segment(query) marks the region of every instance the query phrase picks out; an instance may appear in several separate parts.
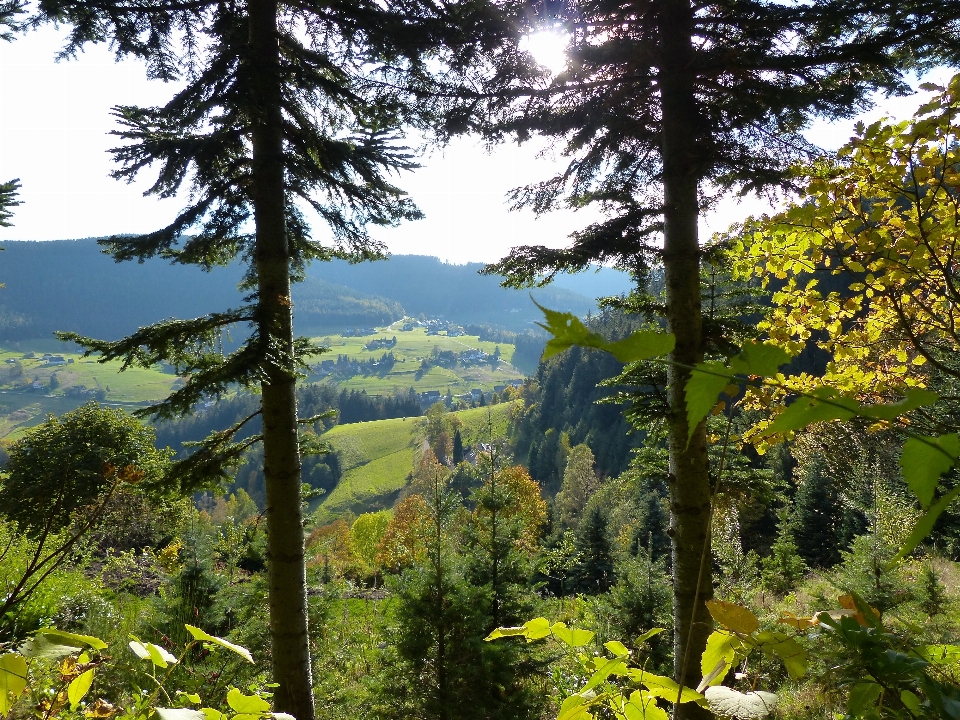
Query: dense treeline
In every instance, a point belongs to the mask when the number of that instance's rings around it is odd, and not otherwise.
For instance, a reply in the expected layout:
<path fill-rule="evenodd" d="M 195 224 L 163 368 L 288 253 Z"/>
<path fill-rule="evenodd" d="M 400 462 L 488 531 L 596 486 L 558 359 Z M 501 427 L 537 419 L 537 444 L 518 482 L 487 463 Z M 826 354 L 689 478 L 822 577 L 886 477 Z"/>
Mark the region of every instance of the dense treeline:
<path fill-rule="evenodd" d="M 66 330 L 113 340 L 148 324 L 170 317 L 194 317 L 225 307 L 239 306 L 244 295 L 236 288 L 243 276 L 240 266 L 217 267 L 207 274 L 196 267 L 167 263 L 157 258 L 133 265 L 119 265 L 101 252 L 94 239 L 39 242 L 6 242 L 3 266 L 4 291 L 0 295 L 0 340 L 12 341 L 52 336 L 53 331 Z M 407 315 L 442 316 L 454 322 L 487 322 L 521 332 L 539 315 L 526 293 L 500 288 L 494 278 L 478 276 L 479 265 L 450 265 L 425 256 L 397 256 L 377 264 L 353 265 L 338 260 L 309 267 L 304 281 L 292 286 L 299 333 L 316 333 L 341 330 L 347 327 L 385 325 Z M 583 315 L 594 306 L 590 299 L 567 289 L 534 291 L 539 302 Z"/>
<path fill-rule="evenodd" d="M 525 388 L 527 407 L 517 425 L 515 440 L 517 456 L 523 458 L 533 477 L 543 484 L 546 494 L 557 493 L 562 476 L 566 453 L 572 445 L 587 444 L 593 452 L 601 476 L 616 476 L 625 470 L 631 458 L 631 452 L 643 443 L 643 433 L 637 433 L 624 417 L 622 406 L 599 402 L 614 395 L 622 388 L 598 386 L 601 382 L 620 374 L 624 366 L 609 354 L 573 348 L 540 364 L 535 377 L 536 383 Z M 637 322 L 618 312 L 603 312 L 592 321 L 591 326 L 595 331 L 613 338 L 622 337 L 637 327 Z"/>

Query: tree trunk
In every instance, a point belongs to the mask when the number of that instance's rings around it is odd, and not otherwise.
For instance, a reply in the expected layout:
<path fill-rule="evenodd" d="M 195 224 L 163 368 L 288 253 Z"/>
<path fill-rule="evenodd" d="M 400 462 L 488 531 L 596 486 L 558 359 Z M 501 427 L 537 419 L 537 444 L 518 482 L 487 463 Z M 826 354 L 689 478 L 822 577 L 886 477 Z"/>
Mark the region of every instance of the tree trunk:
<path fill-rule="evenodd" d="M 278 684 L 274 696 L 274 710 L 294 715 L 298 720 L 314 720 L 314 713 L 309 646 L 303 528 L 300 486 L 301 480 L 296 403 L 288 240 L 285 225 L 285 204 L 282 112 L 276 1 L 249 0 L 249 71 L 251 80 L 252 150 L 252 193 L 256 236 L 256 258 L 260 341 L 266 345 L 268 379 L 263 382 L 261 399 L 268 543 L 267 547 L 271 641 L 274 679 Z"/>
<path fill-rule="evenodd" d="M 703 156 L 703 135 L 698 123 L 694 89 L 692 29 L 692 11 L 689 0 L 661 0 L 659 16 L 659 83 L 661 107 L 664 202 L 664 261 L 668 329 L 677 337 L 672 360 L 689 366 L 703 360 L 702 316 L 699 267 L 700 255 L 697 224 L 699 215 L 698 188 Z M 674 595 L 674 665 L 676 678 L 686 686 L 696 686 L 701 678 L 700 658 L 713 625 L 703 601 L 712 597 L 709 545 L 710 497 L 705 422 L 699 424 L 689 442 L 684 388 L 690 372 L 671 366 L 668 373 L 670 502 Z M 677 718 L 710 717 L 708 713 L 691 702 L 678 707 Z"/>

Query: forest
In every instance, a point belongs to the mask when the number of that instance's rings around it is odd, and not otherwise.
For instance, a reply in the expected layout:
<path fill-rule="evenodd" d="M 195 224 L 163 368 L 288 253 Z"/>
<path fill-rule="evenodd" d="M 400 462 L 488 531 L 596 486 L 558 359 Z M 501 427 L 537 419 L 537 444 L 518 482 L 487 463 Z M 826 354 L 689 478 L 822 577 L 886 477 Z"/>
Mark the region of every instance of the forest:
<path fill-rule="evenodd" d="M 117 105 L 113 178 L 149 180 L 147 196 L 181 203 L 173 220 L 151 232 L 8 248 L 1 256 L 4 343 L 50 333 L 109 368 L 177 377 L 164 396 L 124 408 L 97 398 L 11 435 L 4 445 L 0 508 L 0 715 L 11 720 L 293 720 L 368 718 L 380 720 L 761 720 L 960 720 L 960 366 L 960 73 L 938 84 L 917 78 L 960 65 L 960 5 L 939 0 L 812 0 L 806 3 L 669 0 L 353 0 L 349 3 L 269 0 L 0 0 L 0 39 L 28 43 L 30 29 L 52 24 L 65 30 L 64 62 L 99 43 L 174 88 L 163 105 Z M 391 257 L 376 232 L 423 216 L 400 184 L 425 147 L 442 148 L 461 136 L 494 145 L 538 141 L 560 160 L 556 174 L 510 192 L 514 209 L 596 211 L 558 246 L 524 243 L 491 264 L 456 266 L 414 256 Z M 399 387 L 380 395 L 309 379 L 319 361 L 366 380 L 402 350 L 393 336 L 362 363 L 307 335 L 350 323 L 386 323 L 428 310 L 468 326 L 479 342 L 513 344 L 530 377 L 457 395 Z M 859 123 L 840 150 L 818 148 L 805 135 L 814 122 L 856 118 L 883 94 L 916 99 L 914 114 Z M 723 197 L 766 196 L 776 207 L 703 238 L 700 220 Z M 540 65 L 526 39 L 549 30 L 565 43 L 563 69 Z M 549 283 L 581 272 L 612 279 L 594 300 Z M 16 222 L 20 181 L 0 183 L 0 226 Z M 438 347 L 419 360 L 424 374 L 475 355 Z M 520 297 L 544 334 L 510 317 Z M 57 390 L 54 372 L 36 391 Z M 225 282 L 197 283 L 199 270 Z"/>

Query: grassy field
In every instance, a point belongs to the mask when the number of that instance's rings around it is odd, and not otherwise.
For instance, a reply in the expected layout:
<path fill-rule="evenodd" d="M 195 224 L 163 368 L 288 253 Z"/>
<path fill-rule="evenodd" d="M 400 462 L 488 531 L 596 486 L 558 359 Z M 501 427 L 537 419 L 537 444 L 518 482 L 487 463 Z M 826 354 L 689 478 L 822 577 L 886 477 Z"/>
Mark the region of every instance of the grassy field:
<path fill-rule="evenodd" d="M 100 390 L 106 394 L 103 404 L 131 409 L 141 407 L 164 397 L 169 394 L 177 378 L 158 369 L 132 368 L 120 373 L 120 362 L 98 363 L 77 353 L 62 352 L 52 347 L 42 349 L 74 362 L 63 365 L 51 365 L 41 357 L 27 358 L 23 350 L 0 347 L 0 439 L 13 440 L 26 429 L 40 423 L 51 413 L 58 415 L 73 409 L 93 399 L 93 392 Z M 59 388 L 50 388 L 50 377 L 55 375 Z M 90 391 L 86 394 L 76 393 L 81 385 Z M 40 355 L 41 349 L 31 351 Z M 39 382 L 40 388 L 33 387 Z"/>
<path fill-rule="evenodd" d="M 343 474 L 337 486 L 323 499 L 313 517 L 317 525 L 329 522 L 348 511 L 357 514 L 392 507 L 403 487 L 409 482 L 416 459 L 423 444 L 423 420 L 419 418 L 407 418 L 358 423 L 337 426 L 324 435 L 338 454 Z M 465 445 L 505 436 L 512 404 L 500 404 L 455 413 L 463 424 L 461 431 Z"/>
<path fill-rule="evenodd" d="M 453 394 L 461 394 L 476 388 L 489 392 L 497 385 L 504 384 L 509 380 L 523 378 L 522 374 L 509 363 L 515 348 L 511 345 L 479 340 L 477 336 L 448 337 L 444 335 L 427 335 L 424 327 L 402 332 L 402 321 L 370 335 L 359 337 L 347 337 L 332 335 L 315 338 L 318 343 L 329 348 L 330 352 L 320 359 L 334 359 L 341 354 L 360 361 L 379 357 L 385 352 L 392 352 L 397 361 L 391 372 L 384 376 L 357 376 L 338 382 L 339 386 L 348 389 L 364 390 L 369 394 L 386 394 L 398 389 L 414 388 L 418 392 L 437 390 L 444 392 L 449 388 Z M 433 367 L 421 376 L 417 377 L 421 361 L 425 358 L 430 358 L 434 350 L 461 353 L 470 350 L 479 350 L 492 355 L 499 346 L 501 361 L 495 370 L 490 364 L 459 366 L 453 368 Z M 373 339 L 397 337 L 397 345 L 390 349 L 365 350 L 365 345 Z"/>

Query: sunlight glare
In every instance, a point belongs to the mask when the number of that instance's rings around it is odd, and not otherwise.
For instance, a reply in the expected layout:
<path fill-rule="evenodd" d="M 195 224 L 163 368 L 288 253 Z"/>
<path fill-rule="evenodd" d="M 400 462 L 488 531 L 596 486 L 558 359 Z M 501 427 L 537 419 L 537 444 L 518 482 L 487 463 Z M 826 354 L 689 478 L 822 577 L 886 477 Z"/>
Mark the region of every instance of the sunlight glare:
<path fill-rule="evenodd" d="M 569 37 L 564 33 L 554 30 L 543 30 L 523 37 L 519 48 L 530 53 L 538 64 L 548 69 L 555 75 L 566 69 L 567 61 L 565 51 Z"/>

